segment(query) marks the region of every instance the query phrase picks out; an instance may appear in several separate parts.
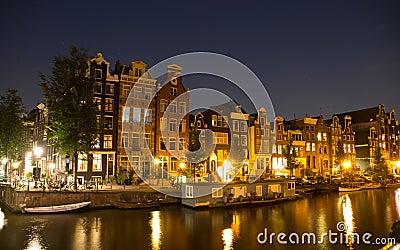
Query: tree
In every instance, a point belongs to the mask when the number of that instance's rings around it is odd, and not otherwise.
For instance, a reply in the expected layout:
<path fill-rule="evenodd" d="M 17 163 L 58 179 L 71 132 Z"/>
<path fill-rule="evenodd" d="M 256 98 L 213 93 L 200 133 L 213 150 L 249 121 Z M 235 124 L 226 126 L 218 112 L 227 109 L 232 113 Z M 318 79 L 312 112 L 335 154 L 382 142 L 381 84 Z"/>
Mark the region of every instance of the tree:
<path fill-rule="evenodd" d="M 49 136 L 52 140 L 55 148 L 66 154 L 74 156 L 75 168 L 75 184 L 78 158 L 78 154 L 88 154 L 98 142 L 97 134 L 98 132 L 96 118 L 98 112 L 93 98 L 95 86 L 94 74 L 94 70 L 88 63 L 89 59 L 86 50 L 78 49 L 72 45 L 69 56 L 56 56 L 54 60 L 54 64 L 51 75 L 47 76 L 40 72 L 41 81 L 40 85 L 43 91 L 48 109 L 50 123 L 49 128 Z"/>
<path fill-rule="evenodd" d="M 0 123 L 0 156 L 7 158 L 9 161 L 20 160 L 22 159 L 22 151 L 25 146 L 25 141 L 23 137 L 24 129 L 22 115 L 24 111 L 22 100 L 15 89 L 8 89 L 5 95 L 0 95 L 0 112 L 1 116 Z"/>
<path fill-rule="evenodd" d="M 374 153 L 373 166 L 373 179 L 377 181 L 379 181 L 386 180 L 386 179 L 388 175 L 388 169 L 387 167 L 381 151 L 380 147 L 377 147 Z"/>
<path fill-rule="evenodd" d="M 286 169 L 289 169 L 290 171 L 290 175 L 292 178 L 293 174 L 293 170 L 299 167 L 300 163 L 297 160 L 297 154 L 294 148 L 293 147 L 293 141 L 294 141 L 293 137 L 290 137 L 288 140 L 287 144 L 284 148 L 282 153 L 286 160 L 287 164 Z"/>
<path fill-rule="evenodd" d="M 196 173 L 200 173 L 202 168 L 204 165 L 204 161 L 199 161 L 202 160 L 197 157 L 190 154 L 187 155 L 188 164 L 188 168 L 187 168 L 182 172 L 189 178 L 194 178 L 196 177 Z M 188 151 L 193 152 L 197 151 L 201 149 L 201 143 L 199 137 L 201 130 L 198 130 L 196 126 L 192 125 L 189 132 L 188 145 Z"/>
<path fill-rule="evenodd" d="M 340 171 L 342 174 L 342 162 L 345 156 L 344 148 L 343 144 L 341 140 L 338 140 L 337 146 L 335 152 L 335 162 L 336 166 L 340 166 Z"/>

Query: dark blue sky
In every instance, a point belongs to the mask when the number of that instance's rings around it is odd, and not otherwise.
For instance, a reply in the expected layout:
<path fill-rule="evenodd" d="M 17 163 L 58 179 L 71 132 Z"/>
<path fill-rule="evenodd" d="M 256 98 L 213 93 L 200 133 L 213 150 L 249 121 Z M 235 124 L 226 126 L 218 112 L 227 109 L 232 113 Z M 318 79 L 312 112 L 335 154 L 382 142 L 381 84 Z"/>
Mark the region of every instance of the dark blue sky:
<path fill-rule="evenodd" d="M 117 1 L 65 1 L 61 3 L 54 1 L 23 1 L 1 3 L 0 14 L 1 35 L 0 42 L 0 92 L 4 94 L 5 88 L 17 88 L 27 108 L 33 108 L 41 99 L 41 91 L 38 85 L 38 71 L 49 73 L 55 54 L 67 54 L 71 44 L 86 48 L 93 55 L 100 50 L 112 66 L 118 58 L 125 65 L 134 60 L 143 60 L 150 66 L 164 59 L 184 52 L 207 51 L 222 53 L 239 60 L 255 72 L 267 88 L 275 108 L 275 113 L 290 119 L 295 116 L 318 115 L 321 109 L 324 115 L 369 107 L 384 103 L 388 110 L 394 108 L 400 113 L 400 1 L 327 1 L 200 1 L 196 4 L 185 2 Z M 185 83 L 190 87 L 189 77 Z"/>

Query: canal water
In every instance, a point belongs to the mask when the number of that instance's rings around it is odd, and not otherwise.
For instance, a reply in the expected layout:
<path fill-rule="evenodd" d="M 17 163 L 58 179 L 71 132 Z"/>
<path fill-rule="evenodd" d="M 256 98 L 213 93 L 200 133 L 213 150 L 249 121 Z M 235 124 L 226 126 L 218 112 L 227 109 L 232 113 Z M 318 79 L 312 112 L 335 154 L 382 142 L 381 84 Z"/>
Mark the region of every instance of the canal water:
<path fill-rule="evenodd" d="M 400 218 L 400 189 L 380 189 L 376 190 L 366 190 L 345 194 L 337 193 L 318 195 L 303 199 L 268 206 L 205 210 L 197 211 L 179 206 L 169 206 L 154 210 L 118 210 L 114 209 L 89 211 L 79 213 L 50 215 L 18 215 L 9 213 L 3 207 L 0 213 L 0 249 L 175 249 L 284 249 L 378 249 L 382 246 L 374 244 L 376 238 L 388 237 L 392 224 Z M 363 244 L 361 237 L 368 232 L 371 236 L 366 238 L 371 244 Z M 281 236 L 281 244 L 276 237 L 279 233 L 285 233 L 286 237 Z M 324 233 L 329 234 L 329 230 L 337 235 L 331 234 L 331 241 Z M 311 233 L 317 237 L 314 245 Z M 355 234 L 361 236 L 358 245 Z M 351 236 L 355 242 L 351 244 Z"/>

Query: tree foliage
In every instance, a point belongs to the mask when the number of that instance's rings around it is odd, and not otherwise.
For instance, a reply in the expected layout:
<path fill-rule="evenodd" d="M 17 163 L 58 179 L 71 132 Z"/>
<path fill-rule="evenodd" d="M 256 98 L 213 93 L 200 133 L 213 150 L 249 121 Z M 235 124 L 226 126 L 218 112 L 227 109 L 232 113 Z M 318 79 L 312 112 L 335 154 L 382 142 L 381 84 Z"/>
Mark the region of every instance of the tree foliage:
<path fill-rule="evenodd" d="M 374 180 L 380 181 L 386 179 L 388 175 L 388 168 L 383 157 L 380 147 L 377 147 L 375 150 L 373 162 L 373 176 Z"/>
<path fill-rule="evenodd" d="M 56 56 L 54 59 L 54 65 L 51 74 L 47 76 L 40 72 L 41 81 L 40 85 L 43 90 L 49 114 L 50 124 L 48 128 L 50 137 L 54 143 L 54 146 L 59 149 L 64 153 L 76 155 L 82 153 L 88 153 L 94 146 L 97 142 L 97 129 L 96 116 L 98 113 L 93 98 L 95 84 L 93 67 L 89 67 L 89 58 L 86 51 L 72 46 L 70 52 L 70 56 Z"/>
<path fill-rule="evenodd" d="M 195 157 L 190 155 L 187 155 L 188 164 L 189 164 L 187 168 L 183 170 L 183 174 L 189 178 L 194 178 L 196 174 L 200 174 L 201 170 L 204 165 L 204 161 L 201 161 Z M 188 146 L 188 151 L 193 152 L 197 151 L 201 149 L 201 143 L 199 138 L 201 131 L 202 130 L 197 129 L 197 127 L 193 125 L 190 129 L 189 131 Z"/>
<path fill-rule="evenodd" d="M 293 170 L 299 167 L 300 163 L 297 160 L 297 154 L 294 148 L 293 147 L 293 141 L 294 141 L 293 137 L 290 137 L 288 140 L 287 144 L 284 148 L 282 153 L 286 160 L 287 165 L 286 168 L 290 170 L 290 176 L 293 176 Z"/>
<path fill-rule="evenodd" d="M 340 166 L 341 171 L 342 169 L 342 162 L 345 156 L 344 148 L 343 144 L 341 140 L 338 140 L 338 141 L 335 152 L 335 162 L 336 166 Z"/>
<path fill-rule="evenodd" d="M 11 160 L 20 160 L 22 156 L 22 151 L 25 146 L 25 141 L 23 137 L 24 133 L 24 129 L 22 115 L 24 111 L 22 100 L 15 89 L 8 89 L 5 95 L 0 95 L 0 112 L 1 116 L 0 123 L 0 156 L 5 157 Z"/>

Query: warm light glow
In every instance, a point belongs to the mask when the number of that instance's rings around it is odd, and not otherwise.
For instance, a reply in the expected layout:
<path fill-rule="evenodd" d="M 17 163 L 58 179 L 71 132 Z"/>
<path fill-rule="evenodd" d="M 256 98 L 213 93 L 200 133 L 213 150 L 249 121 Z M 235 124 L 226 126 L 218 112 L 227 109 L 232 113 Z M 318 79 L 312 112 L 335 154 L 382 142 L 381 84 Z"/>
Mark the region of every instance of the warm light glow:
<path fill-rule="evenodd" d="M 7 223 L 7 219 L 5 219 L 5 215 L 1 209 L 0 207 L 0 231 Z"/>
<path fill-rule="evenodd" d="M 181 162 L 179 165 L 180 168 L 183 169 L 187 166 L 186 165 L 184 162 Z"/>
<path fill-rule="evenodd" d="M 50 171 L 53 171 L 55 167 L 55 165 L 56 164 L 52 163 L 48 165 L 50 166 L 48 167 L 52 170 Z"/>
<path fill-rule="evenodd" d="M 161 226 L 160 211 L 154 211 L 152 212 L 151 213 L 152 217 L 150 222 L 150 226 L 152 231 L 151 235 L 152 243 L 151 241 L 152 249 L 155 250 L 161 249 L 161 239 L 162 235 Z"/>
<path fill-rule="evenodd" d="M 396 167 L 400 167 L 400 161 L 396 161 Z"/>
<path fill-rule="evenodd" d="M 222 231 L 222 238 L 224 245 L 224 250 L 228 250 L 233 249 L 233 230 L 231 228 L 227 228 Z"/>
<path fill-rule="evenodd" d="M 6 157 L 2 159 L 3 166 L 4 165 L 7 163 L 8 159 Z"/>
<path fill-rule="evenodd" d="M 351 162 L 350 161 L 346 161 L 343 163 L 343 167 L 347 169 L 351 167 Z"/>
<path fill-rule="evenodd" d="M 33 150 L 35 155 L 37 158 L 41 157 L 43 152 L 43 148 L 41 147 L 35 147 Z"/>
<path fill-rule="evenodd" d="M 395 198 L 396 210 L 398 218 L 400 218 L 400 189 L 396 189 L 395 192 Z"/>
<path fill-rule="evenodd" d="M 348 239 L 349 244 L 351 245 L 352 242 L 352 238 L 351 238 L 355 228 L 354 221 L 353 211 L 352 207 L 351 200 L 348 194 L 342 196 L 342 205 L 344 221 L 343 222 L 345 223 L 346 227 L 345 233 L 346 237 L 350 237 Z"/>
<path fill-rule="evenodd" d="M 19 167 L 20 162 L 13 162 L 12 165 L 13 168 L 16 169 Z"/>
<path fill-rule="evenodd" d="M 157 157 L 154 161 L 154 162 L 157 166 L 160 162 L 160 161 Z"/>

